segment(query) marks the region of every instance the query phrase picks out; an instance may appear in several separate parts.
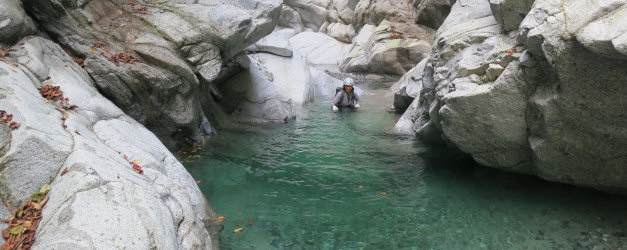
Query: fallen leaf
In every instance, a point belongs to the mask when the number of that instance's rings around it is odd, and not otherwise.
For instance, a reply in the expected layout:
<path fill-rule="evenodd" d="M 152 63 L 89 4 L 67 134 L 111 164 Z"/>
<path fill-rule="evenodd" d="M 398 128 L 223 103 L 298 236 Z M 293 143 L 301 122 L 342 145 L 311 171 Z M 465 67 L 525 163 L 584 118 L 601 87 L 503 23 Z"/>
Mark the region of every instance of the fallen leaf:
<path fill-rule="evenodd" d="M 363 186 L 361 185 L 358 186 L 359 189 L 363 189 Z"/>
<path fill-rule="evenodd" d="M 62 120 L 66 120 L 69 116 L 67 113 L 63 113 L 63 115 Z"/>
<path fill-rule="evenodd" d="M 77 130 L 73 131 L 78 135 L 81 135 L 79 131 Z"/>
<path fill-rule="evenodd" d="M 142 163 L 142 160 L 141 159 L 137 159 L 131 162 L 133 164 L 138 164 Z"/>
<path fill-rule="evenodd" d="M 95 49 L 91 49 L 90 51 L 91 53 L 95 53 L 97 51 Z"/>
<path fill-rule="evenodd" d="M 200 184 L 202 182 L 200 181 L 196 181 L 197 184 Z"/>
<path fill-rule="evenodd" d="M 10 128 L 10 129 L 14 130 L 19 128 L 21 126 L 20 123 L 15 122 L 11 122 L 9 126 Z"/>
<path fill-rule="evenodd" d="M 128 160 L 128 156 L 127 155 L 123 155 L 124 159 L 127 160 Z"/>
<path fill-rule="evenodd" d="M 248 220 L 248 224 L 251 225 L 253 225 L 253 221 L 252 220 Z"/>
<path fill-rule="evenodd" d="M 193 153 L 197 152 L 197 149 L 194 149 L 190 151 Z"/>
<path fill-rule="evenodd" d="M 69 170 L 67 167 L 62 171 L 61 176 L 65 175 Z"/>
<path fill-rule="evenodd" d="M 227 217 L 221 216 L 220 215 L 217 219 L 217 221 L 221 223 L 223 221 L 227 219 Z"/>
<path fill-rule="evenodd" d="M 386 192 L 382 192 L 378 194 L 382 195 L 386 195 L 388 193 Z"/>
<path fill-rule="evenodd" d="M 48 184 L 44 185 L 44 186 L 40 188 L 39 193 L 42 194 L 47 194 L 50 190 L 51 188 L 49 184 Z"/>
<path fill-rule="evenodd" d="M 10 229 L 10 234 L 16 235 L 19 234 L 23 233 L 25 231 L 24 227 L 20 226 L 16 226 Z"/>
<path fill-rule="evenodd" d="M 7 123 L 11 122 L 11 121 L 13 117 L 13 115 L 12 114 L 8 114 L 5 119 L 5 123 Z"/>
<path fill-rule="evenodd" d="M 507 51 L 507 55 L 510 56 L 514 54 L 514 50 L 512 49 L 511 49 Z"/>
<path fill-rule="evenodd" d="M 233 233 L 240 233 L 245 229 L 243 228 L 238 228 L 234 230 Z"/>
<path fill-rule="evenodd" d="M 135 171 L 138 172 L 142 171 L 142 170 L 141 166 L 137 165 L 138 164 L 133 164 L 133 166 L 132 166 Z"/>

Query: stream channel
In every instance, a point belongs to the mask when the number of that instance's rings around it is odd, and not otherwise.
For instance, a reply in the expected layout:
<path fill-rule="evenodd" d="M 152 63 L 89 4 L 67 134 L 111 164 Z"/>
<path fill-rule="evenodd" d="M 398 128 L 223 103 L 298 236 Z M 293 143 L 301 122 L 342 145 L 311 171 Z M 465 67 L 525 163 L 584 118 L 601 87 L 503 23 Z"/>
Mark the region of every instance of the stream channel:
<path fill-rule="evenodd" d="M 453 150 L 423 144 L 408 136 L 394 134 L 390 132 L 400 115 L 388 112 L 391 97 L 383 90 L 374 90 L 372 96 L 362 96 L 362 110 L 332 113 L 329 98 L 321 98 L 303 107 L 299 118 L 286 124 L 252 127 L 238 131 L 222 131 L 204 148 L 178 155 L 194 178 L 218 215 L 226 217 L 220 241 L 220 249 L 234 249 L 627 249 L 627 198 L 576 187 L 542 181 L 533 177 L 508 173 L 479 166 L 467 157 Z M 245 228 L 240 234 L 232 232 L 238 228 Z"/>

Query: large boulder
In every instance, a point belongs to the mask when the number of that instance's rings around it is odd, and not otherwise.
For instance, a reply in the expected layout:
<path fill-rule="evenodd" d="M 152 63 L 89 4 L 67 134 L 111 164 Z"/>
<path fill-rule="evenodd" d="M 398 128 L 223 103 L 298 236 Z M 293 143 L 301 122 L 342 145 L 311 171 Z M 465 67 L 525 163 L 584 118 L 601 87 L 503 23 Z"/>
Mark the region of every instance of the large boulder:
<path fill-rule="evenodd" d="M 271 32 L 275 26 L 281 10 L 281 0 L 242 1 L 202 0 L 159 1 L 132 3 L 120 0 L 70 1 L 44 1 L 24 0 L 25 7 L 41 24 L 43 29 L 50 33 L 76 56 L 85 59 L 85 68 L 93 78 L 101 91 L 128 114 L 149 128 L 169 147 L 179 147 L 202 142 L 206 136 L 213 132 L 205 121 L 216 116 L 207 112 L 198 91 L 219 77 L 224 65 L 232 59 L 245 48 Z"/>
<path fill-rule="evenodd" d="M 418 17 L 417 24 L 421 24 L 429 27 L 434 29 L 438 29 L 444 21 L 450 12 L 451 6 L 452 5 L 450 0 L 425 0 L 421 1 L 415 1 L 417 12 Z"/>
<path fill-rule="evenodd" d="M 557 1 L 537 2 L 522 24 L 518 39 L 529 48 L 530 53 L 539 63 L 529 69 L 539 71 L 548 64 L 550 70 L 530 82 L 536 84 L 537 88 L 529 100 L 529 110 L 527 114 L 529 133 L 529 142 L 533 155 L 533 160 L 537 173 L 545 179 L 588 186 L 604 189 L 618 189 L 623 191 L 627 189 L 627 153 L 623 149 L 627 147 L 627 129 L 624 125 L 627 121 L 624 110 L 627 106 L 625 83 L 627 56 L 621 49 L 625 45 L 619 39 L 627 33 L 624 13 L 627 13 L 627 3 L 623 1 L 586 2 L 570 1 L 561 3 Z"/>
<path fill-rule="evenodd" d="M 7 124 L 0 125 L 0 197 L 14 208 L 26 200 L 44 184 L 51 183 L 50 199 L 43 210 L 43 217 L 36 234 L 35 249 L 99 249 L 118 248 L 157 249 L 211 249 L 217 243 L 219 227 L 214 214 L 191 176 L 158 139 L 149 131 L 100 94 L 90 76 L 55 43 L 39 37 L 29 37 L 20 41 L 21 45 L 12 47 L 11 59 L 0 61 L 0 77 L 3 84 L 0 90 L 0 105 L 22 126 L 10 131 Z M 59 86 L 63 96 L 67 98 L 66 111 L 58 101 L 45 99 L 37 90 L 45 85 Z M 129 162 L 141 159 L 142 173 L 136 173 Z M 73 110 L 68 104 L 77 105 Z M 3 208 L 0 215 L 7 215 Z"/>
<path fill-rule="evenodd" d="M 535 0 L 490 0 L 490 5 L 493 15 L 497 21 L 501 24 L 504 31 L 507 32 L 517 30 L 520 24 L 530 10 Z"/>
<path fill-rule="evenodd" d="M 21 5 L 21 1 L 17 0 L 5 0 L 0 3 L 0 43 L 12 44 L 24 36 L 36 33 L 36 26 L 32 19 L 26 14 Z"/>
<path fill-rule="evenodd" d="M 481 164 L 510 171 L 537 175 L 548 180 L 627 193 L 627 155 L 622 149 L 627 146 L 627 130 L 624 126 L 627 117 L 621 115 L 627 106 L 624 84 L 626 58 L 621 39 L 627 29 L 625 25 L 620 25 L 627 3 L 618 0 L 600 3 L 573 1 L 536 1 L 531 9 L 517 8 L 513 1 L 460 0 L 456 2 L 449 16 L 436 33 L 435 44 L 421 78 L 422 90 L 397 125 L 399 131 L 414 131 L 421 140 L 454 145 L 468 153 Z M 523 21 L 503 17 L 526 15 Z"/>
<path fill-rule="evenodd" d="M 344 52 L 344 58 L 340 65 L 341 71 L 348 72 L 373 73 L 403 75 L 428 55 L 431 48 L 431 42 L 435 33 L 432 29 L 427 27 L 413 24 L 395 23 L 385 20 L 380 25 L 373 29 L 374 26 L 368 25 L 362 28 L 359 35 L 353 41 L 353 45 Z"/>

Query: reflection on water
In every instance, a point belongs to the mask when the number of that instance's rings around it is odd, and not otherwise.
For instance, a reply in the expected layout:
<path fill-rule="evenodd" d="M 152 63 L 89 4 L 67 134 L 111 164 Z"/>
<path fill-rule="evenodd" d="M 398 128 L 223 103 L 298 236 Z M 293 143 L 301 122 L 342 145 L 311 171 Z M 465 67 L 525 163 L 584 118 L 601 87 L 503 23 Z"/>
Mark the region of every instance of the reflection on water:
<path fill-rule="evenodd" d="M 221 249 L 523 249 L 624 249 L 627 244 L 627 199 L 584 189 L 539 181 L 531 177 L 510 174 L 477 166 L 465 156 L 451 150 L 427 147 L 408 137 L 388 133 L 398 116 L 387 112 L 382 94 L 364 98 L 363 109 L 356 112 L 331 113 L 328 99 L 304 107 L 301 118 L 290 123 L 242 131 L 223 131 L 208 147 L 191 154 L 207 156 L 199 159 L 181 155 L 187 168 L 194 177 L 218 214 L 227 217 L 221 237 Z M 246 228 L 242 233 L 232 233 L 235 228 Z"/>

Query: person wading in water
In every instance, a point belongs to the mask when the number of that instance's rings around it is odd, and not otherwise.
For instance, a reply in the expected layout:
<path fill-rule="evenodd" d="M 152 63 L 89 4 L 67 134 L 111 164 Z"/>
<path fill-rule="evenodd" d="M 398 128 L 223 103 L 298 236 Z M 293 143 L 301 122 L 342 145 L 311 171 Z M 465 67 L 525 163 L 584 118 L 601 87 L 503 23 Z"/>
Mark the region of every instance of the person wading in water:
<path fill-rule="evenodd" d="M 340 91 L 336 90 L 336 94 L 332 102 L 332 110 L 335 112 L 339 111 L 340 108 L 344 107 L 354 109 L 360 108 L 360 101 L 359 96 L 355 92 L 353 87 L 354 81 L 352 78 L 346 78 L 343 83 L 343 87 Z"/>

